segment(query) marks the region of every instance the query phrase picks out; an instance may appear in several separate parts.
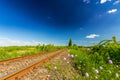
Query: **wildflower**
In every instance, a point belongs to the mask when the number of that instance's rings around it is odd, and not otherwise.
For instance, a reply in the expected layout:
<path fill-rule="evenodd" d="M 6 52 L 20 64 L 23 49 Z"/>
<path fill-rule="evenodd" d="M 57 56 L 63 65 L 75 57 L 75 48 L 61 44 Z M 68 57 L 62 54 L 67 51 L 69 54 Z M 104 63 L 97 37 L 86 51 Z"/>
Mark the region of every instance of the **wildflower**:
<path fill-rule="evenodd" d="M 119 75 L 117 72 L 115 75 L 118 79 Z"/>
<path fill-rule="evenodd" d="M 68 64 L 70 63 L 68 62 L 67 62 Z"/>
<path fill-rule="evenodd" d="M 103 68 L 102 66 L 99 67 L 101 71 Z"/>
<path fill-rule="evenodd" d="M 64 59 L 65 60 L 66 60 L 65 56 Z"/>
<path fill-rule="evenodd" d="M 89 73 L 86 72 L 85 75 L 87 77 L 89 77 Z"/>
<path fill-rule="evenodd" d="M 54 67 L 55 71 L 57 68 L 55 65 Z"/>
<path fill-rule="evenodd" d="M 71 55 L 71 58 L 74 58 L 74 55 Z"/>
<path fill-rule="evenodd" d="M 108 63 L 111 64 L 113 63 L 112 60 L 108 60 Z"/>
<path fill-rule="evenodd" d="M 100 72 L 97 70 L 95 70 L 95 73 L 98 74 Z"/>

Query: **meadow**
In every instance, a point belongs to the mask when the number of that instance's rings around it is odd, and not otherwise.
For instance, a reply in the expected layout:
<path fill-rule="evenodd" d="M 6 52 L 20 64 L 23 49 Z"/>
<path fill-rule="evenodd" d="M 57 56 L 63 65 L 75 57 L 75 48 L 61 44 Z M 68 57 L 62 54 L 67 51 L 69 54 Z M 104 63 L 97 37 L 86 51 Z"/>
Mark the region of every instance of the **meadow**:
<path fill-rule="evenodd" d="M 48 52 L 61 49 L 62 48 L 64 47 L 60 46 L 55 46 L 51 44 L 47 44 L 49 45 L 44 45 L 30 46 L 12 46 L 4 47 L 0 47 L 0 60 L 4 60 L 12 58 L 20 57 L 29 55 L 36 54 L 44 52 Z"/>
<path fill-rule="evenodd" d="M 76 69 L 80 76 L 79 77 L 75 77 L 73 80 L 120 80 L 120 46 L 119 42 L 116 41 L 116 37 L 114 36 L 113 35 L 112 40 L 105 40 L 99 41 L 101 42 L 91 47 L 87 48 L 83 47 L 79 48 L 77 46 L 73 48 L 74 47 L 69 48 L 70 50 L 70 54 L 71 54 L 73 58 L 72 63 L 73 67 Z"/>
<path fill-rule="evenodd" d="M 98 44 L 91 46 L 86 47 L 84 46 L 79 47 L 76 45 L 70 46 L 68 47 L 69 51 L 71 57 L 70 57 L 71 59 L 69 64 L 77 71 L 75 72 L 79 75 L 73 76 L 71 80 L 120 80 L 120 42 L 116 40 L 116 38 L 114 35 L 111 40 L 103 40 L 98 43 Z M 49 44 L 50 45 L 46 45 L 28 46 L 14 46 L 4 47 L 0 47 L 0 60 L 3 60 L 18 57 L 25 56 L 29 55 L 36 54 L 44 52 L 48 52 L 61 49 L 64 48 L 66 48 L 66 46 L 56 46 Z M 47 66 L 49 67 L 53 64 L 51 64 Z M 66 61 L 67 58 L 63 59 Z M 54 64 L 57 65 L 57 64 L 58 63 Z"/>

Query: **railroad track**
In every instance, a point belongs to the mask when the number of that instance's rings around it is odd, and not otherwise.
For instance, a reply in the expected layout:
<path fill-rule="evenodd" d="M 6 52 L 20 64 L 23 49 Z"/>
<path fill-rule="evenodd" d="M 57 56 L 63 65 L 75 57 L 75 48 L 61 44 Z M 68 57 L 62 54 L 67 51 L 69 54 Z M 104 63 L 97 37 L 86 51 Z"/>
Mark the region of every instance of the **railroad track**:
<path fill-rule="evenodd" d="M 40 60 L 36 62 L 35 63 L 28 66 L 24 68 L 18 70 L 14 72 L 8 74 L 0 78 L 0 80 L 20 80 L 20 78 L 26 74 L 34 69 L 38 68 L 38 67 L 47 62 L 51 59 L 55 57 L 61 53 L 67 50 L 68 49 L 62 49 L 64 50 L 55 51 L 57 52 L 52 52 L 51 54 L 47 55 L 49 53 L 46 53 L 46 55 L 48 56 L 46 56 Z M 44 54 L 44 55 L 45 55 L 45 54 Z"/>
<path fill-rule="evenodd" d="M 43 53 L 39 54 L 32 55 L 24 57 L 15 58 L 7 60 L 1 61 L 0 64 L 0 78 L 1 78 L 7 75 L 8 74 L 12 73 L 19 70 L 24 68 L 35 63 L 39 61 L 46 56 L 43 55 L 46 55 L 50 53 L 55 53 L 60 51 L 59 49 L 58 51 L 48 52 Z"/>
<path fill-rule="evenodd" d="M 27 59 L 27 58 L 35 57 L 40 55 L 47 54 L 49 52 L 37 53 L 37 54 L 29 55 L 29 56 L 17 57 L 17 58 L 12 58 L 12 59 L 2 60 L 0 61 L 0 65 L 6 64 L 5 63 L 10 63 L 10 62 L 13 62 L 18 60 Z M 52 51 L 53 52 L 53 51 Z M 49 53 L 50 53 L 50 52 Z"/>

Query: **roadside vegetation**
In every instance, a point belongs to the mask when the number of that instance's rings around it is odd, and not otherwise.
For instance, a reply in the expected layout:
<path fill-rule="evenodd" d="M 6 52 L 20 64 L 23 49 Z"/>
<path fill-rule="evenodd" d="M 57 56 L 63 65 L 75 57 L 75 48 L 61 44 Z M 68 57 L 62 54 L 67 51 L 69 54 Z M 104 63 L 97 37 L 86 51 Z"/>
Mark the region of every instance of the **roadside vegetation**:
<path fill-rule="evenodd" d="M 12 58 L 20 57 L 29 55 L 36 54 L 44 52 L 48 52 L 61 49 L 65 47 L 59 46 L 55 46 L 51 44 L 47 44 L 49 45 L 44 45 L 30 46 L 14 46 L 4 47 L 0 47 L 0 60 L 4 60 Z"/>
<path fill-rule="evenodd" d="M 119 80 L 120 78 L 120 45 L 118 41 L 116 41 L 116 37 L 114 36 L 113 35 L 112 40 L 104 40 L 99 43 L 98 44 L 88 48 L 84 47 L 79 48 L 73 47 L 69 47 L 70 53 L 73 57 L 72 63 L 73 67 L 77 70 L 80 76 L 73 79 L 76 80 Z"/>

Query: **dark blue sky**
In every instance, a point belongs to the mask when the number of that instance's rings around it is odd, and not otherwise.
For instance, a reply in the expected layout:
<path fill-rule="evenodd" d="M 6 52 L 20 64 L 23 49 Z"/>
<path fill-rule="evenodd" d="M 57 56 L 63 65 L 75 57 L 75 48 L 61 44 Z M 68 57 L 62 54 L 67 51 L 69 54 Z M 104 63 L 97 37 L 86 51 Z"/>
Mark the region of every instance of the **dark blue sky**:
<path fill-rule="evenodd" d="M 103 39 L 110 38 L 114 35 L 115 35 L 120 39 L 120 12 L 120 0 L 0 0 L 0 37 L 1 39 L 5 38 L 9 39 L 14 42 L 17 40 L 18 41 L 38 41 L 42 43 L 52 43 L 58 45 L 64 45 L 68 43 L 69 38 L 72 38 L 74 43 L 76 43 L 80 45 L 88 45 L 94 42 L 96 42 Z"/>

